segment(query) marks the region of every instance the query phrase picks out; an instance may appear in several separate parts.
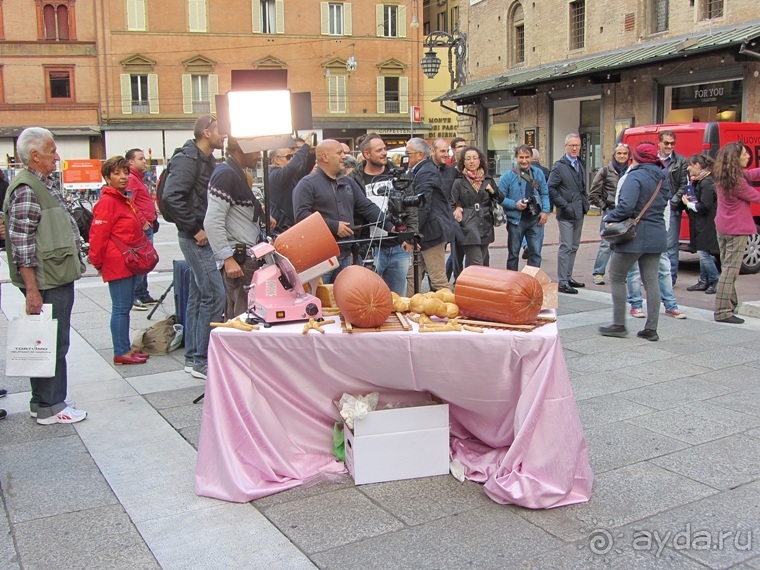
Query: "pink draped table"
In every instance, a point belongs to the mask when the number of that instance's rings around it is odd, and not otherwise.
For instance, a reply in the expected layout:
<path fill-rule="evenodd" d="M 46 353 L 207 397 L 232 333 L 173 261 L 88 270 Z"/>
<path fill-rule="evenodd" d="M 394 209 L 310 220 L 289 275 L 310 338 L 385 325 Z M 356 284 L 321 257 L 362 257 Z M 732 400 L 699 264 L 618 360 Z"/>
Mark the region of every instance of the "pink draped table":
<path fill-rule="evenodd" d="M 584 434 L 571 388 L 556 323 L 547 324 L 529 333 L 489 329 L 482 334 L 467 332 L 429 333 L 410 332 L 342 333 L 338 323 L 326 326 L 326 334 L 302 334 L 303 324 L 283 325 L 251 332 L 215 328 L 210 338 L 208 371 L 195 477 L 195 491 L 199 495 L 235 502 L 246 502 L 300 485 L 304 481 L 320 474 L 345 472 L 344 465 L 331 455 L 334 422 L 340 419 L 334 404 L 344 392 L 356 395 L 379 391 L 385 400 L 403 401 L 408 392 L 429 392 L 450 405 L 451 457 L 464 465 L 466 479 L 483 483 L 485 491 L 495 502 L 535 509 L 561 506 L 588 501 L 593 481 Z"/>

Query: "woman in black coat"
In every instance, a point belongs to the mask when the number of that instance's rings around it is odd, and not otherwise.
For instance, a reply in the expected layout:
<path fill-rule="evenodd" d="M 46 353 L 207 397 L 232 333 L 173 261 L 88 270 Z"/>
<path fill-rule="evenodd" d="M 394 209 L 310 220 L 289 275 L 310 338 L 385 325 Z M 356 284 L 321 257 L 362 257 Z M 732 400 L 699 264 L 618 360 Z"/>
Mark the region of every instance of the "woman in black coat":
<path fill-rule="evenodd" d="M 700 262 L 700 277 L 698 283 L 687 288 L 688 291 L 703 291 L 707 294 L 715 294 L 718 281 L 720 276 L 714 257 L 719 255 L 715 219 L 717 204 L 715 185 L 711 175 L 713 164 L 712 158 L 699 154 L 694 154 L 689 159 L 687 168 L 690 176 L 690 181 L 685 190 L 682 200 L 687 209 L 690 226 L 690 245 L 698 253 Z"/>
<path fill-rule="evenodd" d="M 485 171 L 486 161 L 480 150 L 474 147 L 467 147 L 460 156 L 457 168 L 460 174 L 451 187 L 451 202 L 454 209 L 454 219 L 459 223 L 465 237 L 462 242 L 465 256 L 465 266 L 476 265 L 483 265 L 489 246 L 495 239 L 494 222 L 491 210 L 491 201 L 501 202 L 504 197 L 494 180 Z"/>

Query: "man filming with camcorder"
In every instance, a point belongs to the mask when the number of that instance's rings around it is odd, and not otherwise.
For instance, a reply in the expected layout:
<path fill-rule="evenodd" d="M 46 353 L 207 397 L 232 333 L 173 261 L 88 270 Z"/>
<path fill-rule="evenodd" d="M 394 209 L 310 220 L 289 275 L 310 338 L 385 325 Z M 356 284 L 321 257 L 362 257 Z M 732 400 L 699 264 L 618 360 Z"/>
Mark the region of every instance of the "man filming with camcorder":
<path fill-rule="evenodd" d="M 404 176 L 387 157 L 386 144 L 378 134 L 370 133 L 361 141 L 360 148 L 363 159 L 348 175 L 363 188 L 366 196 L 379 207 L 383 214 L 383 220 L 388 218 L 406 232 L 415 232 L 417 227 L 417 205 L 407 206 L 411 184 L 404 184 Z M 376 224 L 377 220 L 363 220 L 367 227 L 359 235 L 368 238 L 368 248 L 358 247 L 357 251 L 366 252 L 356 262 L 361 265 L 367 265 L 370 257 L 374 257 L 374 269 L 383 279 L 392 291 L 402 296 L 406 295 L 406 279 L 413 245 L 409 242 L 399 242 Z"/>

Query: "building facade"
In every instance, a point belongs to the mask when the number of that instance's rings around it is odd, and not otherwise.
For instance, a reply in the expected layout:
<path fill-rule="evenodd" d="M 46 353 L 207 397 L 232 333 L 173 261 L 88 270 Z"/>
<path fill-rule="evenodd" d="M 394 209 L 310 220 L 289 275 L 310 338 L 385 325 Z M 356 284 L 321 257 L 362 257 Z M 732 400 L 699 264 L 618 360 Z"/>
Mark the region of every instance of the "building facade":
<path fill-rule="evenodd" d="M 610 160 L 619 131 L 628 126 L 672 122 L 735 121 L 760 122 L 760 3 L 755 0 L 696 0 L 686 1 L 649 0 L 633 3 L 623 0 L 595 3 L 588 0 L 544 0 L 537 2 L 506 0 L 472 0 L 460 3 L 460 28 L 468 37 L 468 83 L 439 98 L 462 106 L 476 118 L 460 122 L 462 135 L 487 149 L 493 170 L 499 175 L 511 166 L 514 147 L 525 142 L 539 149 L 543 163 L 549 165 L 563 154 L 564 135 L 571 132 L 580 132 L 589 177 Z"/>
<path fill-rule="evenodd" d="M 152 160 L 159 162 L 171 156 L 172 151 L 192 136 L 192 125 L 199 114 L 216 112 L 215 95 L 230 91 L 232 72 L 252 70 L 286 72 L 288 90 L 310 93 L 313 123 L 321 138 L 336 138 L 354 146 L 356 136 L 380 129 L 391 146 L 406 141 L 410 129 L 409 106 L 420 106 L 423 99 L 419 66 L 422 5 L 396 0 L 383 1 L 323 2 L 304 0 L 93 0 L 86 2 L 71 0 L 1 0 L 0 9 L 0 93 L 0 153 L 12 155 L 16 135 L 27 125 L 44 125 L 57 135 L 63 158 L 104 158 L 134 147 L 150 149 Z M 61 144 L 61 135 L 81 132 L 76 144 Z M 68 73 L 68 91 L 62 85 L 64 73 Z"/>

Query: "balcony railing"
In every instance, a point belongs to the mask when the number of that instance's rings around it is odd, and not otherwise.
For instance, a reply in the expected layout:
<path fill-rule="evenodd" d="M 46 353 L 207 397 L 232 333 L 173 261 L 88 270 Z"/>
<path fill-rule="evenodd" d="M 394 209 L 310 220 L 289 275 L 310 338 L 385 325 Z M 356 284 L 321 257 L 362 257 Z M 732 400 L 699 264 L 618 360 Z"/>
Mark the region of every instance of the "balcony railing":
<path fill-rule="evenodd" d="M 400 113 L 400 103 L 397 101 L 385 101 L 385 113 L 390 114 L 396 114 Z"/>
<path fill-rule="evenodd" d="M 132 114 L 149 114 L 150 110 L 150 106 L 149 102 L 143 101 L 136 101 L 132 100 Z"/>
<path fill-rule="evenodd" d="M 206 114 L 210 113 L 210 101 L 193 101 L 192 104 L 194 114 Z"/>

